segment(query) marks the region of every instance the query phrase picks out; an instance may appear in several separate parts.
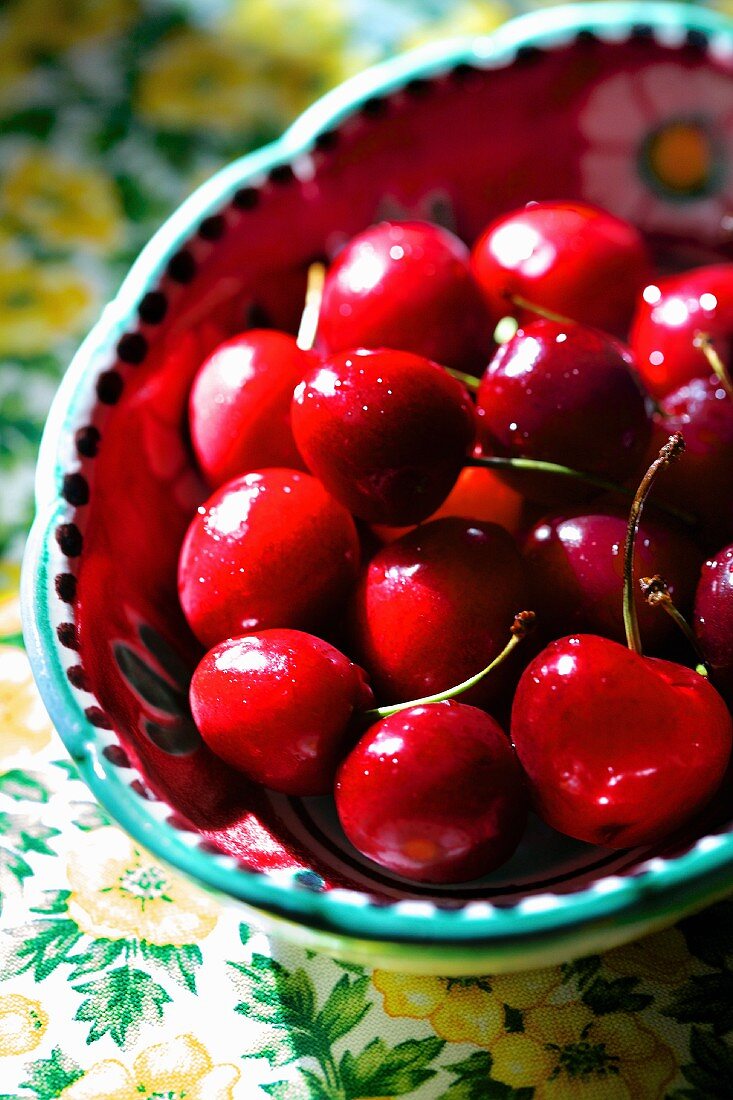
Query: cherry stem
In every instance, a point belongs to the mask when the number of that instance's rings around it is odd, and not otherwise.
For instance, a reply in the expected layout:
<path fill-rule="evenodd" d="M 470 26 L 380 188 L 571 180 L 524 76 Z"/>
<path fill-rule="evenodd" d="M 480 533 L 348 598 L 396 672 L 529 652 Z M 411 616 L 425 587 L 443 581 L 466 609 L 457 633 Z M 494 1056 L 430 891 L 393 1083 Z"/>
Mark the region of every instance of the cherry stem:
<path fill-rule="evenodd" d="M 498 656 L 487 666 L 479 672 L 461 683 L 442 692 L 398 704 L 371 709 L 364 712 L 364 717 L 377 720 L 385 718 L 409 708 L 447 701 L 463 693 L 482 681 L 484 677 L 502 663 L 530 632 L 534 629 L 536 616 L 533 611 L 522 611 L 516 615 L 510 631 L 511 636 L 507 644 Z"/>
<path fill-rule="evenodd" d="M 658 574 L 651 577 L 641 578 L 639 582 L 640 589 L 648 604 L 652 607 L 662 607 L 678 626 L 690 644 L 697 656 L 698 662 L 696 666 L 696 672 L 708 678 L 709 671 L 699 643 L 689 624 L 674 603 L 664 579 Z"/>
<path fill-rule="evenodd" d="M 551 474 L 581 482 L 595 488 L 632 499 L 635 495 L 633 490 L 595 475 L 583 472 L 558 464 L 541 460 L 500 456 L 473 456 L 465 462 L 466 466 L 508 470 L 527 471 Z M 653 507 L 668 514 L 687 525 L 694 526 L 698 523 L 694 516 L 672 505 L 660 502 L 652 502 Z"/>
<path fill-rule="evenodd" d="M 709 334 L 702 332 L 697 332 L 693 341 L 694 345 L 702 350 L 712 370 L 724 388 L 729 397 L 733 398 L 733 383 L 726 367 L 713 343 Z"/>
<path fill-rule="evenodd" d="M 480 383 L 480 379 L 468 374 L 453 368 L 444 367 L 445 372 L 458 381 L 464 384 L 470 390 L 475 392 L 479 389 Z"/>
<path fill-rule="evenodd" d="M 507 292 L 506 297 L 514 306 L 531 312 L 544 319 L 562 324 L 568 324 L 573 325 L 577 323 L 573 319 L 542 306 L 527 299 L 520 295 L 514 294 Z"/>
<path fill-rule="evenodd" d="M 308 351 L 312 349 L 315 341 L 318 326 L 326 271 L 325 265 L 319 262 L 313 262 L 308 270 L 304 308 L 301 317 L 296 343 L 301 350 Z"/>
<path fill-rule="evenodd" d="M 645 474 L 631 504 L 625 543 L 624 559 L 623 618 L 627 643 L 630 650 L 641 655 L 642 649 L 634 595 L 634 555 L 636 539 L 644 505 L 658 473 L 683 452 L 685 444 L 681 433 L 677 432 L 670 436 Z"/>

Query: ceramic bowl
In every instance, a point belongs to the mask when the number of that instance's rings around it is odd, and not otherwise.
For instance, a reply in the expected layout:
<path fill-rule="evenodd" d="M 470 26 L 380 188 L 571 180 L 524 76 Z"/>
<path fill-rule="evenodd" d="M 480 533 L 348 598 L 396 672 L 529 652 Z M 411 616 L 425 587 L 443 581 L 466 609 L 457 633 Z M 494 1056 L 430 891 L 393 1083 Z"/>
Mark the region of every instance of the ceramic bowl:
<path fill-rule="evenodd" d="M 187 684 L 198 653 L 176 604 L 177 550 L 192 513 L 204 496 L 187 444 L 184 413 L 191 377 L 205 354 L 222 338 L 254 323 L 296 329 L 309 262 L 332 254 L 354 233 L 383 216 L 434 219 L 471 241 L 489 218 L 530 200 L 567 197 L 587 199 L 635 222 L 679 264 L 731 255 L 733 216 L 733 31 L 721 18 L 688 5 L 599 3 L 561 8 L 519 18 L 489 38 L 445 43 L 388 61 L 351 80 L 318 102 L 275 144 L 226 167 L 188 199 L 156 234 L 76 356 L 56 398 L 45 433 L 38 468 L 37 511 L 24 568 L 25 634 L 34 672 L 49 712 L 90 789 L 122 827 L 166 863 L 255 910 L 266 924 L 313 948 L 369 964 L 444 975 L 519 969 L 602 949 L 663 925 L 721 895 L 731 884 L 733 841 L 725 807 L 715 806 L 695 836 L 678 836 L 660 848 L 612 852 L 562 838 L 535 822 L 512 862 L 478 883 L 443 888 L 417 887 L 381 872 L 348 846 L 327 799 L 293 799 L 255 788 L 226 768 L 202 744 L 187 709 Z M 687 154 L 699 159 L 693 188 L 673 156 L 680 133 L 692 135 Z"/>

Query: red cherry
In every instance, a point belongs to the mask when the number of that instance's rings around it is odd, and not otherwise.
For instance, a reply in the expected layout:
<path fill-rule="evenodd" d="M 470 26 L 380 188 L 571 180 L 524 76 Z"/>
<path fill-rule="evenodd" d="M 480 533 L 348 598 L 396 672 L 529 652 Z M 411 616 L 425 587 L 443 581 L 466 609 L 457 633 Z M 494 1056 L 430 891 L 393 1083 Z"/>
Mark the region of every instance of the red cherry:
<path fill-rule="evenodd" d="M 362 350 L 336 354 L 312 367 L 294 392 L 291 419 L 296 442 L 310 470 L 318 476 L 332 495 L 360 518 L 378 523 L 410 525 L 426 518 L 440 505 L 452 488 L 475 438 L 475 413 L 465 388 L 435 363 L 408 352 L 384 349 L 375 351 Z"/>
<path fill-rule="evenodd" d="M 695 600 L 694 625 L 701 647 L 710 667 L 712 680 L 730 706 L 733 706 L 733 544 L 724 548 L 707 562 L 702 569 Z"/>
<path fill-rule="evenodd" d="M 327 273 L 319 323 L 319 342 L 329 353 L 359 347 L 388 347 L 413 352 L 453 368 L 481 370 L 494 347 L 492 337 L 495 321 L 491 319 L 470 270 L 468 249 L 453 233 L 434 225 L 418 222 L 382 222 L 356 235 L 343 249 Z"/>
<path fill-rule="evenodd" d="M 189 418 L 192 443 L 198 463 L 210 487 L 217 488 L 232 478 L 252 470 L 272 466 L 303 468 L 303 464 L 294 442 L 290 425 L 290 407 L 293 389 L 306 371 L 310 358 L 309 354 L 299 349 L 291 336 L 271 330 L 253 330 L 233 337 L 218 346 L 203 363 L 194 380 L 189 403 Z"/>
<path fill-rule="evenodd" d="M 195 670 L 189 691 L 193 716 L 202 737 L 214 753 L 264 786 L 293 796 L 330 794 L 337 765 L 345 754 L 350 726 L 355 712 L 369 706 L 374 701 L 362 671 L 331 645 L 315 636 L 289 629 L 275 629 L 224 641 L 209 651 Z"/>
<path fill-rule="evenodd" d="M 496 722 L 481 710 L 452 701 L 407 708 L 374 724 L 363 736 L 338 770 L 335 795 L 338 814 L 347 837 L 360 852 L 392 872 L 414 881 L 437 883 L 461 882 L 484 875 L 508 859 L 519 843 L 526 821 L 526 802 L 521 773 L 505 735 Z"/>
<path fill-rule="evenodd" d="M 529 204 L 494 221 L 479 238 L 472 251 L 472 267 L 493 315 L 515 314 L 522 324 L 532 319 L 535 313 L 512 305 L 511 296 L 518 296 L 548 310 L 620 336 L 625 335 L 639 293 L 647 280 L 650 270 L 649 256 L 642 237 L 633 226 L 600 209 L 577 202 L 548 202 Z"/>
<path fill-rule="evenodd" d="M 633 360 L 627 348 L 608 334 L 584 326 L 540 320 L 527 325 L 497 351 L 480 384 L 477 401 L 480 443 L 484 453 L 558 463 L 612 481 L 621 481 L 636 472 L 652 432 L 643 396 L 633 376 Z M 588 487 L 547 474 L 513 472 L 503 476 L 529 498 L 551 505 L 589 496 Z"/>
<path fill-rule="evenodd" d="M 427 523 L 382 548 L 370 561 L 355 590 L 352 607 L 353 639 L 357 659 L 367 668 L 377 696 L 388 704 L 444 691 L 478 672 L 501 651 L 518 608 L 528 606 L 528 583 L 522 559 L 511 536 L 497 525 L 455 518 L 444 518 Z M 513 657 L 503 668 L 466 693 L 465 699 L 480 705 L 499 699 L 524 662 Z"/>
<path fill-rule="evenodd" d="M 543 518 L 528 534 L 523 551 L 533 589 L 531 600 L 545 637 L 559 637 L 578 632 L 599 634 L 619 642 L 624 642 L 625 632 L 622 611 L 622 597 L 627 516 L 618 510 L 594 505 L 592 511 L 567 510 Z M 686 616 L 691 609 L 703 554 L 691 538 L 678 527 L 662 519 L 644 518 L 636 542 L 635 579 L 656 574 L 662 574 L 678 609 Z M 675 634 L 675 626 L 667 616 L 659 614 L 639 598 L 637 602 L 641 632 L 648 647 L 657 650 Z"/>
<path fill-rule="evenodd" d="M 637 309 L 630 336 L 630 342 L 638 363 L 639 372 L 650 393 L 657 397 L 663 397 L 694 378 L 705 378 L 709 373 L 709 366 L 704 355 L 695 342 L 698 333 L 703 332 L 711 338 L 725 362 L 730 362 L 733 351 L 733 263 L 708 266 L 659 279 L 645 288 Z"/>
<path fill-rule="evenodd" d="M 613 849 L 653 843 L 669 835 L 709 802 L 722 780 L 731 750 L 733 723 L 723 700 L 703 676 L 679 665 L 639 655 L 614 642 L 591 635 L 580 635 L 552 642 L 525 670 L 519 684 L 512 709 L 511 737 L 529 782 L 531 797 L 544 822 L 568 835 Z"/>
<path fill-rule="evenodd" d="M 180 554 L 178 578 L 180 603 L 193 631 L 208 648 L 229 637 L 277 626 L 308 628 L 324 623 L 345 597 L 358 571 L 359 543 L 353 520 L 346 510 L 326 493 L 321 484 L 307 473 L 275 468 L 244 475 L 225 484 L 199 509 L 186 534 Z"/>

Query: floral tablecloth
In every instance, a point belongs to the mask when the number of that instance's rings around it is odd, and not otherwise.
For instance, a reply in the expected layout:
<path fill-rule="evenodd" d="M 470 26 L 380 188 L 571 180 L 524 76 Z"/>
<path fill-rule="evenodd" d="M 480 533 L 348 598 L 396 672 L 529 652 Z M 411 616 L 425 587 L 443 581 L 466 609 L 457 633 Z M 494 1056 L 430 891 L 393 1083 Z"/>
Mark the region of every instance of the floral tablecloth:
<path fill-rule="evenodd" d="M 525 4 L 470 0 L 217 0 L 185 4 L 136 0 L 5 0 L 0 6 L 0 549 L 0 837 L 0 1097 L 81 1100 L 221 1100 L 331 1100 L 407 1096 L 416 1100 L 724 1098 L 733 1095 L 733 901 L 722 903 L 673 929 L 610 953 L 523 975 L 452 980 L 364 970 L 280 944 L 242 922 L 241 914 L 164 869 L 108 821 L 76 775 L 36 696 L 20 637 L 17 563 L 29 521 L 35 455 L 45 411 L 70 353 L 151 232 L 188 191 L 224 162 L 276 135 L 302 107 L 344 75 L 392 51 L 440 35 L 489 30 Z"/>

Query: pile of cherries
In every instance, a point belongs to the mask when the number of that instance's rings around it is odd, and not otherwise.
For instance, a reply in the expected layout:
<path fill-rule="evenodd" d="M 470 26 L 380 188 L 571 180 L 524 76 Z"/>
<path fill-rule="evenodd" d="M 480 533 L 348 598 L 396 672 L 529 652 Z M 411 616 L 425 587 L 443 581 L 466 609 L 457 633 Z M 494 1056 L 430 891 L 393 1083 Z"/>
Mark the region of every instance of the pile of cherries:
<path fill-rule="evenodd" d="M 531 204 L 490 224 L 471 251 L 449 231 L 423 222 L 382 222 L 351 239 L 326 272 L 314 265 L 299 336 L 259 328 L 228 339 L 203 362 L 190 394 L 190 434 L 198 465 L 213 494 L 193 518 L 180 551 L 179 592 L 184 615 L 207 652 L 192 677 L 192 716 L 210 749 L 256 782 L 293 796 L 333 794 L 343 830 L 361 854 L 413 882 L 450 883 L 479 877 L 508 859 L 521 839 L 530 805 L 549 826 L 581 840 L 614 848 L 657 842 L 693 820 L 722 785 L 733 742 L 733 520 L 733 398 L 726 368 L 733 351 L 733 263 L 657 277 L 647 245 L 635 228 L 599 209 L 568 201 Z"/>

